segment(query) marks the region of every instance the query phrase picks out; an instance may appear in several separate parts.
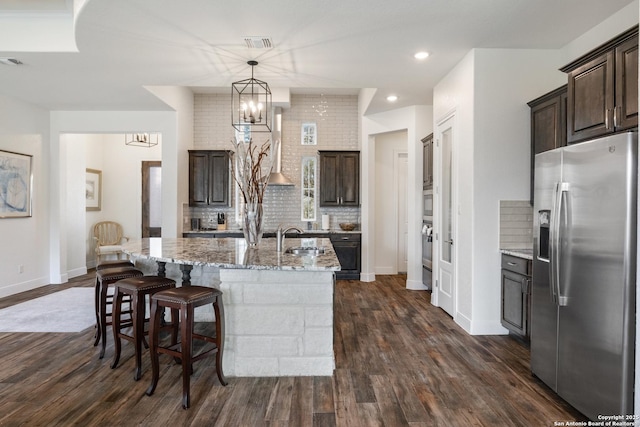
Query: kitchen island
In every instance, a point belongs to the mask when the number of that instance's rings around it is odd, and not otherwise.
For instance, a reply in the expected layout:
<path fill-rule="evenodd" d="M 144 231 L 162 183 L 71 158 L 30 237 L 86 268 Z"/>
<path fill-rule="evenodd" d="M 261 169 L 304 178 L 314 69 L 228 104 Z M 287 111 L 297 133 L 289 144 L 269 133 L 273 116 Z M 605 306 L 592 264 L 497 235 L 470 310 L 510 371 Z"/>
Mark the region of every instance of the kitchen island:
<path fill-rule="evenodd" d="M 230 376 L 269 376 L 332 375 L 335 365 L 333 347 L 333 315 L 334 273 L 341 269 L 330 240 L 324 238 L 302 239 L 286 239 L 284 247 L 301 246 L 323 246 L 325 253 L 317 256 L 299 256 L 276 251 L 276 239 L 263 239 L 258 248 L 248 249 L 244 239 L 234 238 L 213 239 L 203 238 L 146 238 L 127 242 L 123 249 L 146 274 L 164 274 L 179 283 L 216 287 L 223 292 L 226 331 L 223 359 L 224 374 Z M 213 321 L 212 307 L 201 307 L 196 312 L 196 321 Z"/>

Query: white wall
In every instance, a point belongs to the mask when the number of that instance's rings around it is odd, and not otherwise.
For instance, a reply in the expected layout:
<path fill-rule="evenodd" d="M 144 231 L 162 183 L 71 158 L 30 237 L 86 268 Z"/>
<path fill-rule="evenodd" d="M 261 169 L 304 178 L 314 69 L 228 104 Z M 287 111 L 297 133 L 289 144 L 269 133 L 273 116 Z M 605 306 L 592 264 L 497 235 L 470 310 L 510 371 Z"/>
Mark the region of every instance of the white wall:
<path fill-rule="evenodd" d="M 188 88 L 169 86 L 155 86 L 146 88 L 177 112 L 169 124 L 172 129 L 172 136 L 163 131 L 164 142 L 162 150 L 162 237 L 180 237 L 183 229 L 183 205 L 188 203 L 188 150 L 194 148 L 194 95 Z"/>
<path fill-rule="evenodd" d="M 536 50 L 477 49 L 470 52 L 434 89 L 434 118 L 436 123 L 454 113 L 455 118 L 454 141 L 455 183 L 454 212 L 456 212 L 455 259 L 456 294 L 454 320 L 472 334 L 506 333 L 499 321 L 500 310 L 499 245 L 499 200 L 504 199 L 529 199 L 529 164 L 530 138 L 528 101 L 562 84 L 562 75 L 558 70 L 558 51 Z M 435 194 L 434 223 L 439 224 L 439 194 Z M 435 179 L 436 188 L 440 181 L 440 168 L 437 164 Z M 439 250 L 436 244 L 434 256 L 436 270 Z M 440 147 L 435 146 L 435 158 L 440 159 Z"/>
<path fill-rule="evenodd" d="M 375 177 L 376 173 L 375 156 L 375 136 L 383 133 L 406 130 L 407 136 L 408 168 L 407 172 L 408 194 L 408 256 L 407 289 L 425 289 L 422 283 L 421 245 L 422 205 L 422 138 L 432 132 L 432 110 L 430 106 L 413 106 L 374 115 L 362 117 L 361 122 L 362 129 L 360 134 L 362 139 L 361 155 L 362 235 L 362 249 L 361 262 L 362 266 L 361 281 L 375 281 L 375 250 L 376 244 L 375 227 L 376 215 L 375 206 L 376 200 Z M 371 95 L 367 90 L 360 95 L 360 109 Z"/>
<path fill-rule="evenodd" d="M 407 174 L 407 170 L 397 170 L 395 166 L 398 153 L 407 153 L 407 131 L 396 131 L 375 136 L 375 165 L 376 169 L 375 180 L 376 195 L 375 206 L 376 217 L 375 222 L 375 234 L 376 238 L 375 253 L 375 264 L 374 268 L 375 274 L 398 274 L 398 269 L 397 257 L 398 253 L 398 208 L 397 204 L 398 192 L 396 176 L 400 174 Z M 407 188 L 401 190 L 407 191 Z"/>
<path fill-rule="evenodd" d="M 499 203 L 501 199 L 529 199 L 530 125 L 527 102 L 566 83 L 566 75 L 556 70 L 576 57 L 567 57 L 577 52 L 584 53 L 636 24 L 638 13 L 638 1 L 631 5 L 563 48 L 558 50 L 477 49 L 470 52 L 434 89 L 434 124 L 454 112 L 456 125 L 454 134 L 457 192 L 454 198 L 457 226 L 455 242 L 457 296 L 454 320 L 472 334 L 505 333 L 499 322 L 500 305 L 499 252 Z M 437 216 L 439 201 L 436 193 L 434 221 L 440 221 Z M 437 268 L 438 247 L 434 247 L 434 268 Z M 439 165 L 436 164 L 436 187 L 438 183 Z M 438 146 L 434 158 L 439 159 Z"/>
<path fill-rule="evenodd" d="M 82 149 L 84 142 L 101 136 L 77 134 L 123 133 L 129 131 L 154 131 L 162 133 L 163 183 L 163 236 L 175 237 L 181 228 L 182 204 L 187 202 L 188 176 L 177 172 L 187 170 L 187 149 L 192 147 L 193 123 L 193 100 L 191 92 L 184 88 L 156 88 L 165 101 L 181 111 L 125 112 L 100 111 L 72 112 L 58 111 L 52 112 L 0 95 L 0 149 L 33 155 L 33 216 L 29 218 L 0 219 L 0 297 L 9 295 L 52 283 L 62 283 L 86 270 L 86 255 L 91 249 L 87 243 L 86 222 L 95 219 L 84 212 L 84 179 L 85 161 Z M 127 212 L 133 202 L 137 207 L 140 195 L 133 195 L 134 201 L 128 200 L 116 209 L 120 212 Z M 101 171 L 110 166 L 104 151 L 93 164 L 102 164 Z M 116 170 L 131 158 L 114 158 L 112 165 Z M 139 225 L 139 207 L 130 209 Z M 113 186 L 128 186 L 130 182 L 120 174 L 123 180 Z M 134 159 L 137 163 L 133 174 L 140 175 L 139 159 Z M 138 226 L 126 226 L 133 233 L 140 233 Z M 23 266 L 23 273 L 19 273 L 19 266 Z M 141 178 L 135 177 L 137 185 Z"/>
<path fill-rule="evenodd" d="M 499 323 L 500 313 L 500 294 L 499 212 L 500 200 L 530 200 L 530 110 L 526 103 L 546 92 L 548 86 L 554 88 L 566 83 L 566 75 L 558 71 L 558 51 L 532 50 L 478 49 L 475 54 L 475 88 L 474 149 L 473 154 L 474 172 L 473 189 L 474 197 L 472 226 L 473 230 L 472 252 L 473 260 L 472 277 L 472 321 L 469 328 L 472 333 L 504 332 Z"/>
<path fill-rule="evenodd" d="M 50 272 L 49 283 L 65 283 L 70 275 L 69 267 L 76 262 L 67 260 L 69 244 L 82 244 L 86 246 L 86 242 L 76 242 L 78 237 L 67 232 L 71 227 L 67 218 L 67 189 L 66 185 L 73 170 L 68 163 L 69 146 L 66 134 L 81 133 L 121 133 L 135 131 L 159 132 L 162 136 L 161 148 L 163 165 L 162 176 L 163 185 L 162 192 L 163 237 L 176 237 L 181 218 L 179 214 L 182 201 L 186 197 L 186 189 L 178 196 L 178 152 L 177 145 L 178 125 L 177 114 L 171 111 L 147 112 L 67 112 L 59 111 L 51 113 L 50 142 L 51 162 L 50 160 L 49 186 L 51 213 L 49 217 L 50 255 Z M 107 156 L 103 153 L 103 164 L 108 166 L 111 160 L 114 169 L 122 168 L 123 163 L 130 170 L 126 154 L 123 158 Z M 127 204 L 116 207 L 131 216 L 138 215 Z M 187 171 L 187 162 L 186 157 L 180 171 Z M 121 185 L 131 185 L 129 181 Z M 86 238 L 84 232 L 80 239 Z M 124 144 L 120 138 L 118 144 Z M 122 203 L 134 203 L 129 200 Z M 136 185 L 141 181 L 137 178 Z M 74 275 L 75 268 L 70 272 Z M 136 168 L 139 174 L 139 164 Z"/>
<path fill-rule="evenodd" d="M 49 116 L 46 110 L 0 95 L 0 150 L 10 151 L 33 156 L 33 180 L 32 217 L 0 219 L 0 297 L 35 288 L 48 283 L 49 236 L 48 231 L 49 200 L 47 187 L 48 163 L 48 138 Z M 24 266 L 23 273 L 19 273 L 19 265 Z"/>
<path fill-rule="evenodd" d="M 639 0 L 634 0 L 630 4 L 613 15 L 605 19 L 593 28 L 564 46 L 561 50 L 561 67 L 569 63 L 607 41 L 612 39 L 626 30 L 638 24 L 638 12 L 640 8 L 640 4 Z"/>
<path fill-rule="evenodd" d="M 63 146 L 65 151 L 66 171 L 66 202 L 65 215 L 67 226 L 66 231 L 67 251 L 66 255 L 67 265 L 67 274 L 69 278 L 75 277 L 86 273 L 87 269 L 86 258 L 87 245 L 85 237 L 86 233 L 85 220 L 90 212 L 86 212 L 85 205 L 85 152 L 90 144 L 86 135 L 67 135 L 61 137 L 65 142 Z M 102 164 L 89 167 L 102 170 Z"/>
<path fill-rule="evenodd" d="M 158 145 L 153 147 L 125 146 L 123 134 L 84 135 L 73 135 L 80 138 L 86 149 L 86 168 L 102 170 L 102 207 L 100 211 L 86 211 L 86 222 L 83 227 L 86 234 L 86 249 L 82 254 L 81 262 L 90 268 L 95 266 L 95 243 L 93 239 L 93 226 L 96 222 L 108 220 L 120 223 L 123 227 L 123 235 L 132 239 L 141 238 L 142 208 L 142 171 L 141 166 L 143 161 L 159 161 L 162 157 L 162 136 Z M 84 169 L 80 170 L 79 181 L 84 182 Z M 74 196 L 84 198 L 84 186 L 81 193 Z M 68 192 L 68 199 L 72 197 Z"/>
<path fill-rule="evenodd" d="M 474 136 L 473 132 L 474 114 L 474 72 L 475 52 L 471 51 L 434 89 L 434 129 L 440 123 L 453 115 L 454 126 L 453 135 L 453 157 L 454 169 L 460 172 L 454 178 L 456 187 L 466 191 L 453 189 L 453 211 L 459 213 L 455 222 L 455 230 L 453 250 L 456 268 L 454 274 L 457 296 L 454 300 L 454 320 L 472 318 L 472 302 L 471 298 L 473 261 L 472 252 L 472 213 L 474 192 L 469 190 L 473 187 L 473 165 Z M 434 134 L 434 205 L 434 224 L 437 233 L 440 222 L 440 204 L 439 189 L 441 180 L 441 149 L 436 142 L 438 135 Z M 440 251 L 438 240 L 434 240 L 433 251 L 433 265 L 434 277 L 438 277 Z M 438 298 L 435 282 L 431 301 L 438 306 Z"/>

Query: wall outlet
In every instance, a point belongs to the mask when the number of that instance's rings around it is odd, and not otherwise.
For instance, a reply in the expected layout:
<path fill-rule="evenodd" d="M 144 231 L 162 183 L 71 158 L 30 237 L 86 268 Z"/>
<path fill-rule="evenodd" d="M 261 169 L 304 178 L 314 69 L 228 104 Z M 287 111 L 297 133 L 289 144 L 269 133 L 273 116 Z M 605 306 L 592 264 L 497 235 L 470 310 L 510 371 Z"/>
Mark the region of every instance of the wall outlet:
<path fill-rule="evenodd" d="M 24 265 L 19 265 L 18 268 L 18 273 L 20 273 L 20 274 L 24 273 Z"/>

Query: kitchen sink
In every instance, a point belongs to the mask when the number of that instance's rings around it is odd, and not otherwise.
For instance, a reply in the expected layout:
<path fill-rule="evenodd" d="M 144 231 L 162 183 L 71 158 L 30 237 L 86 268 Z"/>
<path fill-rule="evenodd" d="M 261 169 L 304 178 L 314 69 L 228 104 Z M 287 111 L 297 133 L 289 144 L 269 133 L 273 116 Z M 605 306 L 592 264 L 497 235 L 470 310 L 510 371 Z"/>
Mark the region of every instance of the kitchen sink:
<path fill-rule="evenodd" d="M 324 254 L 326 248 L 322 247 L 290 247 L 285 250 L 285 253 L 290 254 L 302 256 L 315 256 Z"/>

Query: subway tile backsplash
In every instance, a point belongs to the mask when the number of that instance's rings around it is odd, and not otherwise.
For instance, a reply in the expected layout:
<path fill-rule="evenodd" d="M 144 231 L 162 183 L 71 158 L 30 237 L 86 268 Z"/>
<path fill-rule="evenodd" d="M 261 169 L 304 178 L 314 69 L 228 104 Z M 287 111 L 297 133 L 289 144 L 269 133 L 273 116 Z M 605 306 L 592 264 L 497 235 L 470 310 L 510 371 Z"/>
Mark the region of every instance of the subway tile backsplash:
<path fill-rule="evenodd" d="M 531 249 L 533 245 L 532 226 L 533 228 L 533 209 L 529 201 L 512 201 L 504 200 L 500 202 L 500 249 Z"/>
<path fill-rule="evenodd" d="M 283 187 L 273 186 L 267 187 L 264 205 L 265 231 L 274 231 L 279 224 L 294 225 L 307 230 L 309 223 L 301 221 L 301 157 L 310 156 L 318 157 L 318 150 L 359 150 L 358 100 L 356 95 L 300 95 L 292 94 L 289 108 L 282 109 L 282 154 L 281 171 L 296 185 Z M 231 141 L 235 134 L 230 124 L 229 107 L 231 100 L 229 94 L 195 94 L 194 99 L 194 149 L 232 150 Z M 183 228 L 186 232 L 191 229 L 190 218 L 201 218 L 201 227 L 215 226 L 218 212 L 224 212 L 228 219 L 227 229 L 240 229 L 240 224 L 236 222 L 235 208 L 194 208 L 185 204 L 183 208 Z M 311 222 L 311 228 L 321 229 L 322 214 L 330 214 L 330 229 L 339 229 L 339 222 L 353 222 L 360 223 L 360 208 L 321 208 L 317 207 L 315 224 Z M 301 145 L 301 124 L 315 121 L 317 128 L 317 145 Z M 254 138 L 261 143 L 270 135 L 261 133 Z M 235 206 L 235 193 L 232 197 L 232 206 Z"/>

